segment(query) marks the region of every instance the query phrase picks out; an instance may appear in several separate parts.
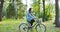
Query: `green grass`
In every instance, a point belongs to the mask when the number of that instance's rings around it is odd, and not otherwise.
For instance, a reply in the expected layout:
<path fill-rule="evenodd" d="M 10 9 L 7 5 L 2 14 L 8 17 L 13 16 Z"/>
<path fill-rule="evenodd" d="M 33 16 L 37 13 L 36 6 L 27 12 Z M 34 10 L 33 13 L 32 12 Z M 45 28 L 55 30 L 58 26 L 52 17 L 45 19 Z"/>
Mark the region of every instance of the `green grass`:
<path fill-rule="evenodd" d="M 6 19 L 8 20 L 4 19 L 1 23 L 0 21 L 0 32 L 19 32 L 18 27 L 19 26 L 21 22 L 26 22 L 26 20 L 22 19 L 14 20 L 16 19 Z M 47 31 L 45 32 L 60 32 L 60 28 L 56 28 L 54 24 L 53 26 L 53 22 L 55 21 L 50 21 L 48 22 L 49 21 L 42 23 L 45 24 L 47 28 Z M 34 32 L 35 32 L 35 31 L 34 30 Z"/>

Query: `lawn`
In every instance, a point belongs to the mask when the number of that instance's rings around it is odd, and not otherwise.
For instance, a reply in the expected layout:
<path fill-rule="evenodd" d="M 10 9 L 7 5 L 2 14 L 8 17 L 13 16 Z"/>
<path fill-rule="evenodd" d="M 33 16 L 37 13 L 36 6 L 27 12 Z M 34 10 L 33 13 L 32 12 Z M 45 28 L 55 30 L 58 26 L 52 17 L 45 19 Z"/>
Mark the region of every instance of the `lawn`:
<path fill-rule="evenodd" d="M 4 21 L 0 22 L 0 32 L 19 32 L 18 27 L 19 26 L 21 22 L 26 22 L 26 20 L 24 19 L 17 19 L 19 20 L 12 19 L 8 19 L 6 20 L 7 19 L 3 20 Z M 51 21 L 47 22 L 49 21 L 42 23 L 46 25 L 47 29 L 47 31 L 45 32 L 60 32 L 60 28 L 55 27 L 55 25 L 53 25 L 53 21 L 54 22 L 52 19 Z"/>

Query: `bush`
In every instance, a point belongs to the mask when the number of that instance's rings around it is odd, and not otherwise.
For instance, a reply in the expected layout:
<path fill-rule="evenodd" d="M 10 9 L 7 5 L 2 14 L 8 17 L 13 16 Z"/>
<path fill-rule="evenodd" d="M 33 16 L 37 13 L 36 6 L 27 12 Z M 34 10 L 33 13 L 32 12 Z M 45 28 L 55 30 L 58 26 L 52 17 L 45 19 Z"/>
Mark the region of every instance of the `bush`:
<path fill-rule="evenodd" d="M 7 8 L 7 18 L 15 18 L 16 13 L 15 12 L 17 11 L 15 11 L 13 3 L 11 5 L 10 3 L 8 7 Z"/>

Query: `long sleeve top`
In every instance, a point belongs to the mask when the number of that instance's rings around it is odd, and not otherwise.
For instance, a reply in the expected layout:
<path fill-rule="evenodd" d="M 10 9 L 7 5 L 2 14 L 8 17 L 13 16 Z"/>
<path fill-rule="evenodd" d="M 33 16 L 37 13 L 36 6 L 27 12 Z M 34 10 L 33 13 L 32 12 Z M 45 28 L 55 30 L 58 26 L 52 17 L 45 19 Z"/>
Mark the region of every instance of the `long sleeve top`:
<path fill-rule="evenodd" d="M 28 21 L 30 21 L 35 18 L 35 16 L 28 12 L 27 11 L 26 17 Z"/>

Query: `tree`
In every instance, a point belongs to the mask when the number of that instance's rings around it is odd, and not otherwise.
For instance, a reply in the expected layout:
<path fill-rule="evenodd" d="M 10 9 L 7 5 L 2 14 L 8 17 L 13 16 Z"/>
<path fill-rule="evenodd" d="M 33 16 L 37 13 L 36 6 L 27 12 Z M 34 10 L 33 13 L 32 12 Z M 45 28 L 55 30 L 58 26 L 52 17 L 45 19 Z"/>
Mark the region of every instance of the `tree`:
<path fill-rule="evenodd" d="M 2 21 L 2 11 L 4 0 L 0 0 L 0 21 Z"/>
<path fill-rule="evenodd" d="M 14 7 L 16 15 L 15 16 L 16 20 L 18 17 L 18 16 L 17 13 L 18 15 L 17 11 L 18 13 L 17 8 L 17 2 L 18 1 L 14 0 Z"/>
<path fill-rule="evenodd" d="M 58 0 L 55 0 L 55 10 L 56 8 L 55 12 L 56 10 L 55 14 L 56 12 L 55 21 L 56 27 L 60 27 L 59 16 L 59 9 Z"/>
<path fill-rule="evenodd" d="M 55 7 L 54 9 L 55 5 L 53 2 L 54 1 L 48 0 L 50 1 L 45 1 L 49 3 L 45 4 L 45 20 L 44 18 L 45 21 L 52 20 L 53 19 L 55 15 L 54 14 L 56 13 L 52 13 L 55 11 Z M 43 10 L 43 12 L 44 12 L 44 11 Z"/>
<path fill-rule="evenodd" d="M 25 15 L 26 5 L 24 5 L 21 1 L 23 0 L 16 0 L 17 2 L 18 10 L 17 8 L 18 12 L 18 18 L 23 18 Z"/>
<path fill-rule="evenodd" d="M 43 0 L 43 20 L 44 22 L 45 14 L 45 0 Z"/>
<path fill-rule="evenodd" d="M 34 13 L 38 13 L 40 10 L 40 0 L 33 0 L 33 10 L 36 12 Z"/>
<path fill-rule="evenodd" d="M 15 11 L 14 4 L 14 0 L 10 0 L 9 2 L 10 2 L 8 7 L 7 8 L 7 18 L 15 18 L 16 12 Z"/>
<path fill-rule="evenodd" d="M 41 6 L 40 8 L 41 0 L 33 0 L 33 6 L 32 6 L 35 13 L 35 17 L 36 15 L 38 18 L 42 18 L 41 17 L 42 12 L 41 14 L 40 11 Z"/>
<path fill-rule="evenodd" d="M 6 18 L 7 16 L 7 8 L 9 5 L 9 1 L 11 0 L 4 0 L 3 8 L 2 13 L 3 18 Z"/>

